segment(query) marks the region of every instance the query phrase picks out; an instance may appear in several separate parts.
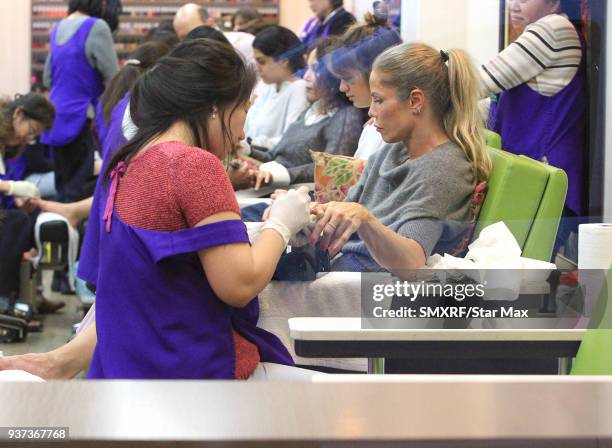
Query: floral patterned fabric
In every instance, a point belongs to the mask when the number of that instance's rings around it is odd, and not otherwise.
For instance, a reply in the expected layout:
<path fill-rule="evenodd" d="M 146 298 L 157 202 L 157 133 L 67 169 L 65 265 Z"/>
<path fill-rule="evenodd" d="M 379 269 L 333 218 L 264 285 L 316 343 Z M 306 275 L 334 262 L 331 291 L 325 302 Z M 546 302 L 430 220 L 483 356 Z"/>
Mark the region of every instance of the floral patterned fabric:
<path fill-rule="evenodd" d="M 455 256 L 463 256 L 465 253 L 472 239 L 477 220 L 485 198 L 487 189 L 487 182 L 483 181 L 476 186 L 473 193 L 470 205 L 470 209 L 468 221 L 469 223 L 469 227 L 464 236 L 457 246 L 450 252 L 450 255 Z"/>
<path fill-rule="evenodd" d="M 320 203 L 325 203 L 334 201 L 339 202 L 345 199 L 350 188 L 358 182 L 368 161 L 346 156 L 335 155 L 327 153 L 311 151 L 311 155 L 313 159 L 315 167 L 314 177 L 315 185 L 315 200 Z"/>

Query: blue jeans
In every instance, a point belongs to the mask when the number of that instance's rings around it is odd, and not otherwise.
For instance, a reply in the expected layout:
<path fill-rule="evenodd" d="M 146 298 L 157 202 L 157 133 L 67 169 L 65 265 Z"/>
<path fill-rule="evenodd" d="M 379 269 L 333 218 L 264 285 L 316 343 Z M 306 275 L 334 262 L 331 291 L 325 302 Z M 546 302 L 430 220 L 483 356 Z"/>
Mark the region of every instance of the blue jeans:
<path fill-rule="evenodd" d="M 50 172 L 46 173 L 34 173 L 28 176 L 25 180 L 37 185 L 43 199 L 52 199 L 57 197 L 57 192 L 55 186 L 55 176 L 54 172 Z"/>

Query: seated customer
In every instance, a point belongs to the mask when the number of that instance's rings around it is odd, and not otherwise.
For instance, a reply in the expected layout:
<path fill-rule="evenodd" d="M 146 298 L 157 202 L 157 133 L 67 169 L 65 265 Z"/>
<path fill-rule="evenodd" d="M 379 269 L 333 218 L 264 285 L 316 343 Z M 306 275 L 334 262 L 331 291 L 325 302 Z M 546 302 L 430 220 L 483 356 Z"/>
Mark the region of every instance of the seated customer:
<path fill-rule="evenodd" d="M 50 101 L 40 94 L 30 93 L 24 95 L 18 95 L 12 100 L 0 99 L 0 296 L 12 296 L 19 297 L 19 271 L 23 253 L 35 246 L 33 234 L 35 216 L 29 213 L 29 200 L 40 197 L 39 187 L 32 182 L 21 180 L 25 171 L 25 161 L 18 158 L 22 149 L 27 143 L 37 139 L 41 132 L 50 128 L 55 118 L 55 110 Z M 38 311 L 55 311 L 64 305 L 60 302 L 52 303 L 44 300 Z"/>
<path fill-rule="evenodd" d="M 400 276 L 408 270 L 423 267 L 429 255 L 453 248 L 467 231 L 470 200 L 476 184 L 487 179 L 491 168 L 491 162 L 486 149 L 478 106 L 479 85 L 477 74 L 463 50 L 438 51 L 424 44 L 405 44 L 388 49 L 376 60 L 370 80 L 372 99 L 370 114 L 374 119 L 374 124 L 388 145 L 371 157 L 359 182 L 350 190 L 345 202 L 333 202 L 317 206 L 320 217 L 311 235 L 310 243 L 320 242 L 320 249 L 329 250 L 331 255 L 342 254 L 333 260 L 332 269 L 356 271 L 387 270 Z"/>
<path fill-rule="evenodd" d="M 255 186 L 257 189 L 261 181 L 281 186 L 287 186 L 291 184 L 314 182 L 314 165 L 310 152 L 315 151 L 352 156 L 357 146 L 363 123 L 363 113 L 351 105 L 344 94 L 339 91 L 339 82 L 329 71 L 325 59 L 336 48 L 332 39 L 327 39 L 316 45 L 309 54 L 307 71 L 304 78 L 307 86 L 307 98 L 312 104 L 286 131 L 277 145 L 270 151 L 251 150 L 251 157 L 266 163 L 261 166 Z"/>
<path fill-rule="evenodd" d="M 305 67 L 304 50 L 299 38 L 289 29 L 278 26 L 271 26 L 259 33 L 253 42 L 254 55 L 258 74 L 266 86 L 260 90 L 248 113 L 245 128 L 246 136 L 252 144 L 270 149 L 279 141 L 281 136 L 309 105 L 306 96 L 306 82 L 296 74 Z"/>
<path fill-rule="evenodd" d="M 371 103 L 369 79 L 373 63 L 377 56 L 387 49 L 401 43 L 401 38 L 398 33 L 389 26 L 388 17 L 381 13 L 374 15 L 368 12 L 364 18 L 364 23 L 354 24 L 340 37 L 338 48 L 333 54 L 331 68 L 334 75 L 341 80 L 340 89 L 357 108 L 369 108 Z M 364 126 L 354 157 L 366 160 L 373 154 L 383 147 L 385 143 L 373 123 L 370 122 Z"/>

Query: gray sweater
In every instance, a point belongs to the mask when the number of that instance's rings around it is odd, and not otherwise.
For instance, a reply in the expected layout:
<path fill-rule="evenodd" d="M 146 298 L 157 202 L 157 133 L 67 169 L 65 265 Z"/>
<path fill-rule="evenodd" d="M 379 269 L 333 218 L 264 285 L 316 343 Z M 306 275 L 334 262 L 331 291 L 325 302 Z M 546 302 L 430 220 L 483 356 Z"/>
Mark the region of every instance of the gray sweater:
<path fill-rule="evenodd" d="M 289 172 L 291 184 L 313 182 L 314 178 L 314 164 L 309 150 L 351 156 L 355 153 L 363 127 L 363 116 L 361 111 L 350 105 L 346 105 L 339 108 L 331 117 L 329 116 L 314 124 L 308 126 L 305 122 L 306 111 L 301 114 L 297 121 L 290 125 L 278 144 L 270 151 L 260 151 L 252 148 L 252 157 L 264 162 L 275 161 L 284 166 Z"/>
<path fill-rule="evenodd" d="M 386 145 L 369 159 L 365 170 L 359 182 L 349 191 L 346 201 L 361 203 L 383 224 L 403 236 L 414 240 L 422 246 L 426 256 L 447 251 L 456 246 L 468 227 L 467 222 L 471 198 L 475 185 L 475 181 L 471 165 L 460 148 L 453 143 L 449 142 L 436 147 L 433 151 L 410 161 L 408 150 L 402 143 Z M 359 240 L 351 240 L 342 249 L 343 255 L 352 254 L 370 257 L 366 244 Z"/>
<path fill-rule="evenodd" d="M 104 20 L 97 20 L 90 32 L 85 45 L 86 56 L 91 66 L 100 72 L 103 78 L 105 83 L 109 81 L 119 69 L 117 55 L 114 47 L 113 38 L 109 26 Z M 71 19 L 64 19 L 59 22 L 56 37 L 56 43 L 61 45 L 69 40 L 76 32 L 89 16 L 82 16 Z M 50 52 L 45 63 L 43 78 L 44 85 L 49 89 L 51 85 L 51 77 Z"/>

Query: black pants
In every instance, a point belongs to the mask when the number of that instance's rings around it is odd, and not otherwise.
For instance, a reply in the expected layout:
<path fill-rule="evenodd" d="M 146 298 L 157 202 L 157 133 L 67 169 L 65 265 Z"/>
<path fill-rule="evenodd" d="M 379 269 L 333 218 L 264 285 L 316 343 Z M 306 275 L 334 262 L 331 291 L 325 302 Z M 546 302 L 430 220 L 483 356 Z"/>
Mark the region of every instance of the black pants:
<path fill-rule="evenodd" d="M 33 221 L 29 215 L 20 210 L 0 210 L 0 296 L 18 296 L 19 290 L 19 276 L 22 253 L 34 247 L 33 236 Z"/>
<path fill-rule="evenodd" d="M 91 196 L 93 189 L 90 181 L 93 175 L 94 155 L 94 143 L 89 119 L 75 140 L 64 146 L 54 148 L 54 166 L 56 187 L 58 194 L 58 198 L 60 202 L 74 202 Z"/>

